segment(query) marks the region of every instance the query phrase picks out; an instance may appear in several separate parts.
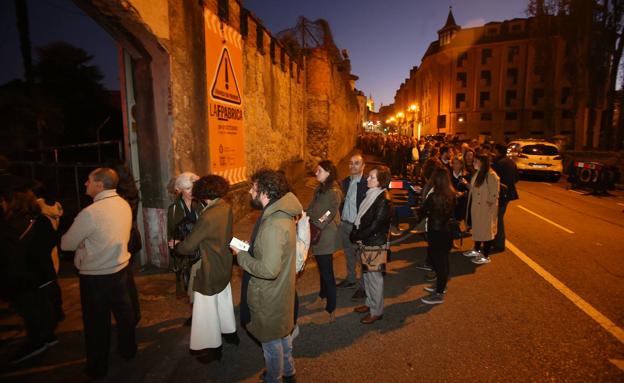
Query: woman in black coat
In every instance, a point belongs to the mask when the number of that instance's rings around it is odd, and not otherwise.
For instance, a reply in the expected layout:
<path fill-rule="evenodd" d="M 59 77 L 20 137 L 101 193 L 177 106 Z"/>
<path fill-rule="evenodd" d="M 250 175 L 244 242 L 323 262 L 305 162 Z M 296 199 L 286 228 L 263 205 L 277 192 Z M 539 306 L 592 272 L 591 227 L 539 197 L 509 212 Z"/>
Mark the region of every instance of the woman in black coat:
<path fill-rule="evenodd" d="M 379 266 L 376 261 L 374 268 L 371 263 L 362 262 L 363 281 L 366 294 L 366 305 L 356 307 L 353 311 L 368 314 L 360 320 L 362 324 L 370 324 L 383 318 L 383 274 L 388 248 L 388 236 L 392 214 L 390 198 L 387 190 L 391 177 L 390 170 L 384 166 L 380 166 L 371 170 L 367 179 L 368 189 L 366 196 L 360 205 L 350 238 L 352 242 L 360 244 L 360 252 L 367 254 L 375 254 L 383 260 Z"/>
<path fill-rule="evenodd" d="M 452 186 L 448 170 L 444 167 L 434 169 L 430 182 L 433 190 L 427 197 L 424 204 L 420 208 L 418 216 L 426 219 L 427 243 L 428 241 L 427 254 L 437 276 L 436 285 L 424 288 L 432 295 L 422 298 L 422 302 L 428 304 L 436 304 L 443 303 L 449 271 L 449 255 L 452 245 L 452 229 L 450 223 L 454 217 L 456 202 L 456 192 Z"/>
<path fill-rule="evenodd" d="M 27 338 L 10 360 L 11 364 L 19 363 L 40 353 L 58 342 L 54 333 L 56 323 L 50 289 L 56 280 L 56 273 L 52 262 L 51 251 L 58 241 L 58 236 L 49 219 L 41 214 L 34 194 L 30 191 L 5 192 L 1 197 L 3 214 L 0 220 L 0 247 L 4 250 L 1 258 L 0 277 L 3 298 L 8 299 L 23 319 Z"/>

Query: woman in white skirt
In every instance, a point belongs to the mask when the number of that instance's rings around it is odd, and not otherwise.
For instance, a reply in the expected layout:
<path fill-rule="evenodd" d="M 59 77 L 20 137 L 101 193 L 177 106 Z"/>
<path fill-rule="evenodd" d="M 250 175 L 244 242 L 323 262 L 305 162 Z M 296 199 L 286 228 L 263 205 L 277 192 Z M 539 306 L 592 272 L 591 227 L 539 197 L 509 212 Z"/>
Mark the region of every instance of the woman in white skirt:
<path fill-rule="evenodd" d="M 201 255 L 201 265 L 196 273 L 193 288 L 194 299 L 191 329 L 190 348 L 191 353 L 197 355 L 199 361 L 206 363 L 221 359 L 222 338 L 229 343 L 238 344 L 239 340 L 237 335 L 230 281 L 233 261 L 229 248 L 229 243 L 232 237 L 233 216 L 231 206 L 223 200 L 229 189 L 228 181 L 218 175 L 208 175 L 194 182 L 192 192 L 194 198 L 202 201 L 205 205 L 190 235 L 176 246 L 176 251 L 180 254 L 192 254 L 199 248 Z"/>

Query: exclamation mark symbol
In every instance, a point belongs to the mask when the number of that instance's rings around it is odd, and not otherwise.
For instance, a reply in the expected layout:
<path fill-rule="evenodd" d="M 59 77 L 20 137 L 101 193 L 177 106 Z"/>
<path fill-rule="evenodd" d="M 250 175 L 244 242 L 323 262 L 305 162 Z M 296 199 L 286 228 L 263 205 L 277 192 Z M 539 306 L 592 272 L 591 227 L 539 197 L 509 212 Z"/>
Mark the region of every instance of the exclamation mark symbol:
<path fill-rule="evenodd" d="M 229 90 L 229 78 L 228 69 L 229 67 L 228 62 L 228 58 L 225 58 L 225 86 L 226 90 Z"/>

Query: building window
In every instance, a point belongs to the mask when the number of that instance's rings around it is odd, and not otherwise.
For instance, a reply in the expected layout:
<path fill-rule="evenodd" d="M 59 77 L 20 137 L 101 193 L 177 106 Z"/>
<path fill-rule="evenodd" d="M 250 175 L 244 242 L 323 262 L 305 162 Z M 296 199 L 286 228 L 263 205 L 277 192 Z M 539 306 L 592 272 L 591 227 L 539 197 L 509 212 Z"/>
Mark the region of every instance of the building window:
<path fill-rule="evenodd" d="M 511 32 L 513 33 L 517 33 L 522 32 L 522 24 L 520 23 L 516 23 L 511 26 Z"/>
<path fill-rule="evenodd" d="M 264 54 L 264 30 L 262 26 L 263 25 L 257 24 L 256 27 L 256 47 L 259 52 Z"/>
<path fill-rule="evenodd" d="M 481 79 L 485 86 L 491 86 L 491 71 L 487 70 L 483 70 L 482 72 L 481 70 Z"/>
<path fill-rule="evenodd" d="M 438 115 L 437 118 L 437 129 L 446 129 L 446 115 Z"/>
<path fill-rule="evenodd" d="M 573 110 L 568 109 L 564 109 L 563 111 L 562 109 L 561 115 L 562 119 L 572 119 L 574 118 L 574 114 Z"/>
<path fill-rule="evenodd" d="M 487 102 L 490 100 L 490 92 L 480 92 L 479 105 L 481 108 L 485 107 Z"/>
<path fill-rule="evenodd" d="M 463 123 L 467 121 L 467 115 L 464 113 L 460 113 L 456 115 L 456 121 L 459 123 Z"/>
<path fill-rule="evenodd" d="M 494 27 L 490 27 L 492 28 L 487 28 L 487 32 L 485 33 L 489 36 L 492 36 L 498 34 L 498 28 Z"/>
<path fill-rule="evenodd" d="M 512 120 L 517 120 L 518 116 L 517 112 L 513 111 L 515 112 L 506 112 L 505 115 L 505 120 L 509 121 Z"/>
<path fill-rule="evenodd" d="M 507 90 L 505 96 L 505 103 L 506 107 L 510 107 L 514 99 L 515 100 L 517 97 L 517 91 L 515 90 Z"/>
<path fill-rule="evenodd" d="M 481 64 L 483 65 L 487 65 L 488 61 L 492 56 L 492 51 L 490 48 L 486 48 L 482 50 L 481 59 Z"/>
<path fill-rule="evenodd" d="M 481 121 L 491 121 L 492 119 L 492 113 L 488 112 L 486 113 L 481 113 L 480 117 Z"/>
<path fill-rule="evenodd" d="M 466 94 L 464 93 L 457 93 L 456 96 L 456 108 L 458 109 L 463 108 L 466 100 Z"/>
<path fill-rule="evenodd" d="M 248 36 L 248 17 L 249 11 L 245 8 L 241 8 L 240 17 L 240 26 L 241 34 L 244 38 Z"/>
<path fill-rule="evenodd" d="M 467 73 L 465 72 L 458 72 L 457 75 L 457 81 L 462 84 L 460 86 L 464 88 L 467 87 Z"/>
<path fill-rule="evenodd" d="M 536 120 L 540 120 L 544 119 L 544 111 L 533 111 L 532 114 L 532 119 Z"/>
<path fill-rule="evenodd" d="M 517 85 L 518 81 L 518 69 L 516 68 L 508 68 L 507 71 L 507 78 L 509 82 L 511 82 L 512 85 Z"/>
<path fill-rule="evenodd" d="M 513 62 L 515 58 L 519 55 L 519 46 L 509 46 L 508 49 L 508 56 L 507 58 L 509 63 Z"/>
<path fill-rule="evenodd" d="M 464 52 L 460 54 L 457 59 L 457 67 L 463 67 L 464 63 L 468 58 L 468 53 L 466 52 Z"/>
<path fill-rule="evenodd" d="M 561 99 L 561 104 L 567 104 L 569 99 L 572 95 L 572 91 L 571 87 L 564 87 L 562 88 Z"/>
<path fill-rule="evenodd" d="M 542 88 L 535 88 L 534 90 L 533 88 L 532 105 L 534 106 L 538 105 L 541 101 L 541 100 L 544 96 L 544 89 Z"/>
<path fill-rule="evenodd" d="M 218 15 L 219 19 L 227 23 L 229 19 L 229 4 L 228 0 L 218 0 Z"/>

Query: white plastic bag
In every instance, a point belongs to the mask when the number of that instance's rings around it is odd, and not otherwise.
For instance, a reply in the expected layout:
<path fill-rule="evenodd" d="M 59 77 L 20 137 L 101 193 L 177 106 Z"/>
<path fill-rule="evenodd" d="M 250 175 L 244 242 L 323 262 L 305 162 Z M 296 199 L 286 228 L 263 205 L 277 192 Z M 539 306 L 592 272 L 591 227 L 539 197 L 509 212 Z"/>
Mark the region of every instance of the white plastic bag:
<path fill-rule="evenodd" d="M 307 258 L 310 245 L 310 227 L 309 218 L 304 211 L 302 215 L 297 224 L 297 230 L 296 253 L 296 271 L 297 273 L 301 272 L 304 268 Z"/>

